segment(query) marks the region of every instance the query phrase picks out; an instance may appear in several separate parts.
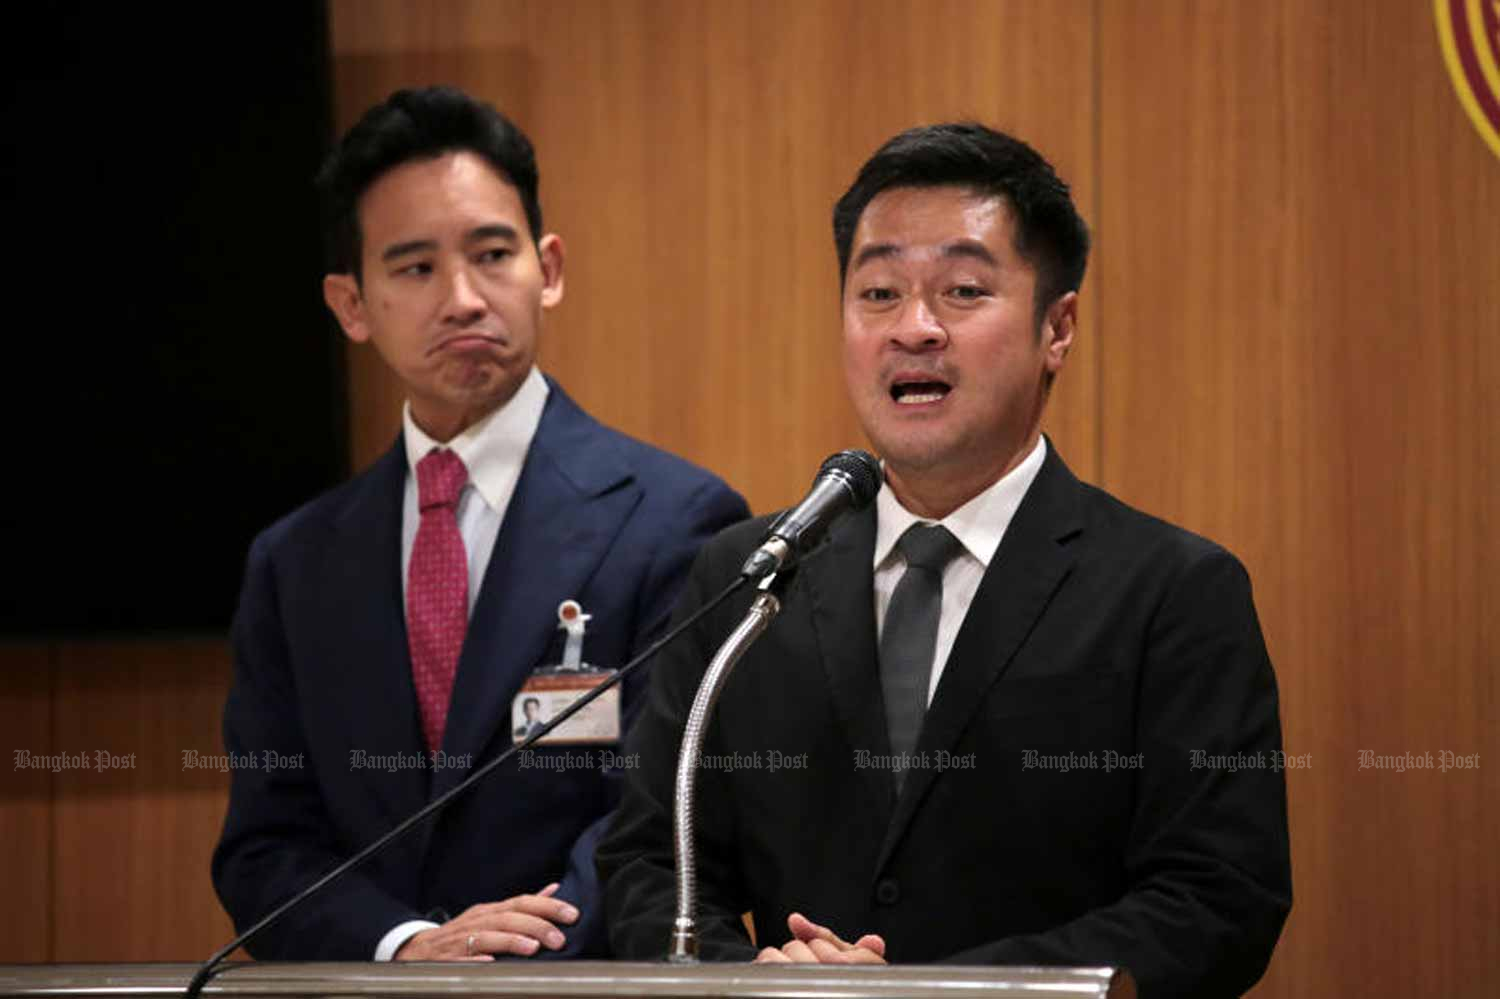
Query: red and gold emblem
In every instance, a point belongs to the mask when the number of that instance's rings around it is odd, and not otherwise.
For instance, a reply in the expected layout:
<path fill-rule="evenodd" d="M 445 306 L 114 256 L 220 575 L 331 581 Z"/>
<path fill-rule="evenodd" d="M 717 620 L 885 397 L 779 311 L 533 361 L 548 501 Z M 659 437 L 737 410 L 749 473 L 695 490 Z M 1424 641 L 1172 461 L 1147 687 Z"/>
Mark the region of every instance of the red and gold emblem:
<path fill-rule="evenodd" d="M 1445 61 L 1460 102 L 1481 136 L 1495 154 L 1500 157 L 1500 0 L 1433 0 L 1439 38 Z"/>

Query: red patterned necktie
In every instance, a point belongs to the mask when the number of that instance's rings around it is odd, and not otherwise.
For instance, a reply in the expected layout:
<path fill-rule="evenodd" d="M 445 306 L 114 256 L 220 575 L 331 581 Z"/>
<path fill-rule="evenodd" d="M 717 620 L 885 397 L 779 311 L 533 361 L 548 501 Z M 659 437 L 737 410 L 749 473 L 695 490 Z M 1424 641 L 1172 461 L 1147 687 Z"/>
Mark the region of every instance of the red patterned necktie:
<path fill-rule="evenodd" d="M 452 450 L 434 449 L 417 463 L 420 521 L 411 555 L 407 591 L 407 617 L 409 648 L 424 737 L 430 751 L 440 750 L 453 684 L 467 626 L 468 574 L 466 554 L 456 517 L 457 502 L 469 475 L 464 463 Z"/>

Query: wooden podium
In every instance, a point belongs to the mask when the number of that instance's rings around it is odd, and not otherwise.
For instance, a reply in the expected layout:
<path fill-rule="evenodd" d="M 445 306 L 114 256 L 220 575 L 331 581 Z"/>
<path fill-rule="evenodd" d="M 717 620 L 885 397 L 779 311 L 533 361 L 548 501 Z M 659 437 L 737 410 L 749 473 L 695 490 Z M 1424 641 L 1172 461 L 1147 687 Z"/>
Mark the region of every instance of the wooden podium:
<path fill-rule="evenodd" d="M 394 997 L 418 999 L 459 996 L 523 996 L 539 999 L 601 997 L 733 997 L 737 999 L 791 999 L 795 997 L 903 997 L 1008 997 L 1012 999 L 1134 999 L 1135 988 L 1127 973 L 1120 969 L 945 966 L 931 965 L 852 967 L 801 965 L 712 964 L 688 965 L 612 962 L 453 964 L 362 963 L 245 963 L 227 965 L 206 987 L 202 995 L 238 999 L 348 999 L 352 997 Z M 33 999 L 107 999 L 164 999 L 180 995 L 197 967 L 190 964 L 0 965 L 0 996 Z"/>

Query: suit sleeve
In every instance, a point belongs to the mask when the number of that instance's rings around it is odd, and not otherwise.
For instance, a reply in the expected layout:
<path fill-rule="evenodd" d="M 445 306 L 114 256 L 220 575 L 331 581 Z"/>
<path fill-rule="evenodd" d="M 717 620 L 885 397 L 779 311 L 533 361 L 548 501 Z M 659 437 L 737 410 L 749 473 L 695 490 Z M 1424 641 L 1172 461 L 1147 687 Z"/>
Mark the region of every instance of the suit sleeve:
<path fill-rule="evenodd" d="M 254 762 L 257 766 L 232 766 L 229 807 L 223 831 L 212 861 L 212 878 L 222 903 L 241 932 L 349 856 L 347 850 L 333 840 L 324 802 L 304 741 L 297 711 L 290 660 L 279 611 L 274 570 L 264 535 L 252 547 L 232 635 L 235 675 L 224 713 L 224 744 L 235 763 Z M 383 934 L 402 922 L 424 916 L 395 899 L 355 870 L 291 911 L 247 948 L 255 958 L 283 960 L 370 960 Z M 289 765 L 264 767 L 266 756 Z"/>
<path fill-rule="evenodd" d="M 1239 996 L 1262 975 L 1291 904 L 1291 879 L 1277 689 L 1244 570 L 1233 557 L 1219 550 L 1200 558 L 1184 572 L 1155 615 L 1142 670 L 1136 744 L 1146 757 L 1124 858 L 1130 887 L 1118 901 L 1043 933 L 1006 939 L 951 955 L 947 961 L 966 964 L 1119 965 L 1131 970 L 1144 996 Z"/>
<path fill-rule="evenodd" d="M 649 692 L 626 743 L 626 756 L 639 764 L 627 772 L 623 799 L 598 854 L 612 949 L 617 957 L 629 960 L 657 960 L 666 956 L 675 909 L 676 887 L 673 848 L 673 810 L 676 763 L 686 715 L 713 650 L 704 636 L 716 633 L 735 612 L 712 614 L 666 650 L 652 672 Z M 736 865 L 730 806 L 710 772 L 699 772 L 697 819 L 700 956 L 706 960 L 748 960 L 756 955 L 739 915 L 748 908 Z M 701 607 L 732 579 L 739 566 L 711 557 L 714 544 L 698 558 L 674 617 L 678 622 Z M 729 603 L 743 610 L 744 601 Z"/>
<path fill-rule="evenodd" d="M 689 496 L 681 509 L 665 519 L 665 526 L 651 541 L 656 548 L 641 586 L 636 615 L 638 626 L 632 640 L 631 655 L 636 656 L 666 631 L 674 604 L 681 593 L 693 560 L 704 543 L 725 527 L 748 517 L 749 511 L 743 499 L 717 479 L 711 479 Z M 604 895 L 596 863 L 597 847 L 611 819 L 607 815 L 590 826 L 575 844 L 570 854 L 567 873 L 557 894 L 579 907 L 580 921 L 567 931 L 568 943 L 558 957 L 604 957 L 609 953 L 605 930 Z M 643 698 L 639 683 L 633 687 L 628 680 L 623 704 L 627 730 L 639 713 Z"/>
<path fill-rule="evenodd" d="M 639 624 L 631 652 L 636 656 L 665 632 L 700 550 L 722 530 L 749 517 L 749 510 L 743 498 L 714 477 L 688 496 L 682 510 L 669 518 L 661 536 L 655 539 L 657 550 L 641 591 L 637 615 Z"/>

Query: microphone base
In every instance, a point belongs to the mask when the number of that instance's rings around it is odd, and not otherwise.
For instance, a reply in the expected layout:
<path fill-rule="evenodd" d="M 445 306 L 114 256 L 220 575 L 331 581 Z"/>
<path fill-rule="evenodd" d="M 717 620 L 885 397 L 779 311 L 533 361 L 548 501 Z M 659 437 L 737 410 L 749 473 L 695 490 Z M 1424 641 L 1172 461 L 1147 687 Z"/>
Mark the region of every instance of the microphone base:
<path fill-rule="evenodd" d="M 675 925 L 672 932 L 667 959 L 668 963 L 677 964 L 695 964 L 699 963 L 696 928 L 691 925 Z"/>

